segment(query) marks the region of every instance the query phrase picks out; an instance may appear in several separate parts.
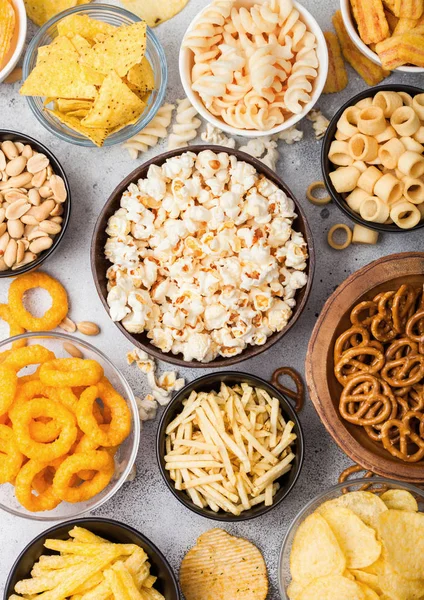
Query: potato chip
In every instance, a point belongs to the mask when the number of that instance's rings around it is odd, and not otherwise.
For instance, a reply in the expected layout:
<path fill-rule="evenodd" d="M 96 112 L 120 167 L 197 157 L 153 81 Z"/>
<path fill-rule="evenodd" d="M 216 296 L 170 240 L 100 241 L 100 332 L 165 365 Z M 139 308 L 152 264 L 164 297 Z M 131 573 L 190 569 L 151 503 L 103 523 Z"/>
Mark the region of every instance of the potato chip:
<path fill-rule="evenodd" d="M 363 570 L 352 569 L 351 572 L 355 578 L 358 583 L 363 583 L 374 591 L 380 595 L 382 592 L 379 586 L 378 581 L 378 574 L 369 573 Z"/>
<path fill-rule="evenodd" d="M 78 34 L 84 38 L 94 41 L 97 35 L 102 34 L 109 36 L 114 32 L 116 28 L 108 23 L 90 18 L 88 15 L 73 14 L 59 21 L 57 26 L 59 35 L 63 36 L 67 36 L 71 38 Z"/>
<path fill-rule="evenodd" d="M 265 600 L 268 592 L 268 580 L 265 562 L 259 550 L 251 543 L 244 539 L 232 536 L 220 529 L 213 529 L 199 536 L 195 546 L 185 556 L 182 562 L 180 572 L 180 581 L 182 590 L 186 600 Z"/>
<path fill-rule="evenodd" d="M 294 580 L 301 584 L 306 585 L 316 578 L 328 575 L 333 575 L 342 574 L 346 567 L 346 560 L 340 546 L 337 541 L 336 537 L 325 519 L 320 515 L 315 513 L 307 517 L 299 527 L 294 538 L 290 559 L 290 563 L 291 573 Z"/>
<path fill-rule="evenodd" d="M 165 21 L 170 19 L 181 11 L 185 7 L 189 0 L 166 0 L 166 2 L 158 2 L 158 0 L 122 0 L 122 2 L 126 8 L 145 20 L 149 27 L 154 27 Z"/>
<path fill-rule="evenodd" d="M 297 600 L 304 588 L 303 586 L 295 581 L 292 581 L 288 586 L 286 592 L 290 600 Z"/>
<path fill-rule="evenodd" d="M 25 5 L 28 16 L 36 25 L 41 26 L 57 14 L 63 11 L 76 6 L 89 3 L 92 0 L 24 0 Z"/>
<path fill-rule="evenodd" d="M 360 585 L 355 582 L 340 575 L 333 575 L 331 576 L 321 577 L 314 580 L 302 591 L 296 600 L 365 600 L 365 596 L 361 589 Z"/>
<path fill-rule="evenodd" d="M 418 506 L 417 502 L 410 492 L 404 490 L 396 489 L 392 489 L 387 491 L 381 495 L 381 498 L 389 509 L 396 510 L 401 510 L 414 512 L 418 512 Z"/>
<path fill-rule="evenodd" d="M 0 0 L 0 69 L 9 51 L 16 24 L 16 18 L 14 10 L 12 6 L 8 0 Z"/>
<path fill-rule="evenodd" d="M 71 129 L 85 136 L 91 140 L 97 146 L 101 147 L 109 133 L 109 130 L 105 128 L 104 129 L 96 128 L 89 128 L 82 125 L 80 119 L 60 112 L 61 111 L 47 109 L 47 111 L 55 117 L 61 122 L 67 126 Z"/>
<path fill-rule="evenodd" d="M 376 538 L 376 532 L 365 524 L 352 510 L 344 507 L 334 507 L 322 508 L 321 506 L 320 513 L 332 530 L 346 558 L 347 568 L 360 568 L 368 566 L 372 564 L 377 560 L 381 553 L 381 544 Z"/>
<path fill-rule="evenodd" d="M 134 65 L 129 71 L 127 75 L 128 81 L 133 85 L 141 92 L 145 93 L 154 89 L 155 85 L 154 73 L 149 61 L 145 56 L 140 64 Z"/>
<path fill-rule="evenodd" d="M 372 589 L 365 584 L 363 583 L 357 582 L 364 595 L 364 600 L 379 600 L 379 595 Z"/>
<path fill-rule="evenodd" d="M 390 510 L 380 515 L 378 531 L 387 551 L 388 560 L 395 567 L 397 572 L 402 574 L 405 578 L 416 579 L 424 579 L 424 514 L 413 512 L 407 512 L 403 510 Z"/>
<path fill-rule="evenodd" d="M 379 587 L 381 588 L 383 594 L 387 595 L 390 598 L 394 598 L 397 600 L 421 600 L 424 596 L 424 579 L 407 579 L 398 573 L 391 567 L 390 563 L 386 562 L 384 573 L 378 576 Z"/>
<path fill-rule="evenodd" d="M 143 22 L 138 22 L 133 24 L 116 28 L 114 32 L 105 41 L 96 43 L 81 59 L 82 64 L 90 67 L 97 71 L 106 75 L 112 71 L 116 71 L 121 77 L 125 76 L 132 67 L 140 62 L 144 56 L 146 45 L 146 24 Z"/>
<path fill-rule="evenodd" d="M 114 128 L 132 122 L 140 116 L 144 110 L 145 104 L 128 87 L 113 70 L 105 79 L 100 89 L 97 97 L 92 108 L 87 116 L 82 122 L 82 125 L 88 127 L 96 127 Z"/>
<path fill-rule="evenodd" d="M 316 511 L 321 514 L 321 511 L 334 506 L 339 506 L 347 508 L 351 510 L 367 525 L 375 529 L 378 527 L 379 519 L 379 515 L 387 510 L 385 503 L 375 494 L 365 491 L 353 491 L 326 502 L 321 505 Z"/>

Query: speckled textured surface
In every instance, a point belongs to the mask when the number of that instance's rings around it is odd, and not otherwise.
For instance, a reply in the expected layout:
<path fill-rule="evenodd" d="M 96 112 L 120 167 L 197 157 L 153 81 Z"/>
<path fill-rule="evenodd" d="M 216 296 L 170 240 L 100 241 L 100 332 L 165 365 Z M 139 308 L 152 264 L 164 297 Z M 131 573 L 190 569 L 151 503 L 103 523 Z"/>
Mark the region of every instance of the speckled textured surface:
<path fill-rule="evenodd" d="M 0 85 L 0 127 L 18 130 L 33 136 L 48 146 L 61 162 L 69 177 L 73 199 L 73 212 L 70 226 L 59 250 L 46 265 L 47 272 L 60 278 L 70 293 L 72 318 L 76 320 L 89 319 L 101 324 L 102 334 L 91 340 L 115 361 L 127 377 L 136 394 L 141 395 L 149 391 L 143 374 L 126 365 L 125 354 L 132 347 L 110 321 L 97 296 L 90 272 L 89 251 L 92 231 L 96 217 L 113 188 L 144 159 L 159 153 L 165 146 L 158 146 L 134 163 L 121 147 L 97 150 L 80 148 L 61 142 L 37 124 L 31 114 L 25 99 L 19 97 L 17 84 L 13 86 Z M 422 233 L 382 236 L 377 246 L 352 246 L 341 254 L 329 248 L 326 241 L 327 230 L 334 224 L 347 221 L 336 206 L 315 207 L 305 199 L 305 189 L 310 182 L 321 178 L 319 156 L 321 143 L 314 139 L 311 123 L 305 120 L 300 124 L 305 133 L 303 141 L 291 146 L 281 144 L 278 170 L 303 206 L 313 232 L 316 249 L 316 269 L 314 285 L 308 304 L 300 320 L 284 339 L 265 354 L 235 367 L 265 377 L 270 377 L 274 369 L 282 365 L 293 366 L 302 373 L 308 340 L 319 312 L 328 296 L 349 274 L 378 257 L 401 251 L 423 249 Z M 97 512 L 99 516 L 111 517 L 134 526 L 152 539 L 166 555 L 177 574 L 182 557 L 200 534 L 216 524 L 193 514 L 180 505 L 165 486 L 158 471 L 155 455 L 155 441 L 157 422 L 150 422 L 144 427 L 137 462 L 137 480 L 124 485 L 114 498 Z M 269 600 L 278 600 L 277 575 L 278 555 L 286 529 L 299 510 L 320 491 L 337 482 L 338 473 L 350 463 L 325 431 L 308 399 L 301 417 L 306 441 L 306 457 L 300 479 L 289 497 L 269 514 L 254 521 L 224 526 L 231 533 L 247 537 L 263 551 L 269 571 L 271 581 Z M 164 46 L 169 63 L 170 79 L 166 98 L 169 102 L 183 96 L 177 66 L 179 44 L 186 27 L 197 12 L 206 5 L 206 0 L 190 0 L 185 10 L 155 31 Z M 0 590 L 14 560 L 25 545 L 48 525 L 19 519 L 2 512 L 0 516 Z M 349 67 L 349 86 L 340 94 L 322 97 L 318 105 L 330 118 L 341 104 L 367 86 Z M 324 30 L 331 28 L 331 15 L 338 5 L 337 0 L 303 0 L 304 4 L 316 17 Z M 424 76 L 391 75 L 387 82 L 401 82 L 416 85 L 424 85 Z M 179 372 L 189 381 L 207 371 L 183 369 Z M 8 283 L 4 279 L 0 283 L 0 301 L 5 302 Z"/>

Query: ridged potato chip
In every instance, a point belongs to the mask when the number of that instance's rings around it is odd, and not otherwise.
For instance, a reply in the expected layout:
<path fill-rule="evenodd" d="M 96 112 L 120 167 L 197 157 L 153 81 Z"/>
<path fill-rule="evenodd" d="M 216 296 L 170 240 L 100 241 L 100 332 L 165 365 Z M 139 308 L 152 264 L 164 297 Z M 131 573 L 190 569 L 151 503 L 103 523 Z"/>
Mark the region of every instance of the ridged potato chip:
<path fill-rule="evenodd" d="M 403 577 L 410 579 L 424 579 L 424 514 L 399 510 L 390 510 L 380 515 L 378 532 L 387 550 L 387 556 L 390 563 L 394 565 L 398 573 L 402 573 Z"/>
<path fill-rule="evenodd" d="M 145 20 L 150 27 L 154 27 L 165 21 L 170 19 L 181 11 L 187 4 L 188 0 L 166 0 L 166 2 L 159 2 L 156 0 L 122 0 L 122 2 L 126 8 L 136 14 L 141 18 Z"/>
<path fill-rule="evenodd" d="M 375 530 L 369 527 L 350 509 L 343 507 L 334 507 L 322 508 L 321 506 L 320 513 L 332 530 L 346 558 L 348 568 L 359 568 L 366 567 L 372 564 L 377 560 L 381 553 L 381 543 L 377 540 Z"/>
<path fill-rule="evenodd" d="M 325 519 L 320 515 L 315 513 L 307 517 L 299 527 L 294 538 L 290 559 L 290 567 L 292 576 L 294 580 L 302 585 L 307 585 L 313 580 L 319 577 L 330 575 L 340 575 L 345 571 L 346 565 L 346 561 L 341 548 L 332 530 Z"/>
<path fill-rule="evenodd" d="M 394 598 L 397 600 L 421 600 L 424 596 L 424 579 L 408 579 L 397 573 L 392 569 L 390 564 L 386 561 L 384 573 L 378 576 L 379 586 L 383 593 L 390 598 Z"/>
<path fill-rule="evenodd" d="M 359 584 L 340 575 L 334 575 L 315 579 L 302 591 L 296 600 L 365 600 L 365 596 Z"/>
<path fill-rule="evenodd" d="M 265 600 L 268 592 L 268 580 L 265 562 L 259 550 L 251 543 L 244 539 L 232 536 L 220 529 L 212 529 L 199 537 L 195 545 L 185 556 L 182 562 L 180 572 L 180 584 L 186 600 Z"/>
<path fill-rule="evenodd" d="M 37 25 L 41 26 L 57 14 L 63 11 L 73 7 L 91 2 L 91 0 L 24 0 L 25 5 L 28 17 Z"/>
<path fill-rule="evenodd" d="M 418 506 L 417 502 L 410 492 L 406 490 L 394 489 L 387 491 L 381 495 L 381 498 L 389 509 L 396 510 L 401 510 L 414 512 L 418 512 Z"/>
<path fill-rule="evenodd" d="M 14 32 L 16 23 L 16 16 L 12 4 L 7 0 L 0 0 L 0 68 L 2 68 L 5 58 L 8 53 Z"/>
<path fill-rule="evenodd" d="M 355 491 L 342 495 L 339 497 L 328 501 L 322 504 L 316 511 L 321 514 L 322 510 L 335 506 L 348 508 L 354 512 L 365 524 L 375 529 L 378 527 L 379 515 L 387 510 L 385 503 L 375 494 L 367 491 Z"/>
<path fill-rule="evenodd" d="M 373 573 L 366 572 L 365 570 L 360 570 L 352 569 L 351 572 L 358 583 L 363 583 L 374 591 L 379 595 L 382 593 L 381 589 L 378 582 L 378 575 Z"/>
<path fill-rule="evenodd" d="M 369 587 L 365 584 L 358 582 L 357 582 L 362 591 L 364 595 L 364 600 L 379 600 L 380 596 L 371 588 Z"/>

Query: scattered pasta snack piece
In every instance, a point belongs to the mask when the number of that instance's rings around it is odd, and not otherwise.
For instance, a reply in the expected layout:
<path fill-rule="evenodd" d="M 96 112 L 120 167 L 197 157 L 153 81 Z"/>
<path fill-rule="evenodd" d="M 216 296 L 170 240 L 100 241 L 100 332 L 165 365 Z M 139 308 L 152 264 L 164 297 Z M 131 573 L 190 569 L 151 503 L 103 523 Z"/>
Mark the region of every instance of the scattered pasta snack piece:
<path fill-rule="evenodd" d="M 144 129 L 124 143 L 123 147 L 128 149 L 131 158 L 136 159 L 139 153 L 143 153 L 157 144 L 160 139 L 166 138 L 167 134 L 167 130 L 171 122 L 173 113 L 175 106 L 171 104 L 164 104 L 158 111 L 156 115 L 148 125 Z"/>
<path fill-rule="evenodd" d="M 378 241 L 379 233 L 376 231 L 369 229 L 358 224 L 355 224 L 353 230 L 352 243 L 356 243 L 365 244 L 375 245 Z"/>
<path fill-rule="evenodd" d="M 196 138 L 198 129 L 201 125 L 201 120 L 196 117 L 197 113 L 196 109 L 191 104 L 189 100 L 186 98 L 182 100 L 177 100 L 178 105 L 176 115 L 176 121 L 173 126 L 168 141 L 168 150 L 178 149 L 187 146 L 190 141 Z"/>
<path fill-rule="evenodd" d="M 338 250 L 343 250 L 347 248 L 351 244 L 352 240 L 352 230 L 345 224 L 340 223 L 332 226 L 328 233 L 327 239 L 328 243 L 333 249 Z M 338 243 L 334 240 L 334 236 L 337 231 L 344 231 L 346 235 L 346 240 L 342 243 Z"/>

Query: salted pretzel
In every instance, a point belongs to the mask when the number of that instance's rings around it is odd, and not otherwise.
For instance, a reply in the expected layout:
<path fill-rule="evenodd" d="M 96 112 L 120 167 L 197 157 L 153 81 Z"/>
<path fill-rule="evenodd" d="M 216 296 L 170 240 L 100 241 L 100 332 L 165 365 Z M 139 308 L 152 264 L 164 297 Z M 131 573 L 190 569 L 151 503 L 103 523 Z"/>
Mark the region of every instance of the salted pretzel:
<path fill-rule="evenodd" d="M 374 301 L 363 301 L 357 305 L 353 308 L 350 314 L 350 318 L 352 325 L 360 326 L 365 327 L 369 327 L 371 323 L 372 319 L 378 312 L 377 303 Z M 361 319 L 362 313 L 366 313 L 366 315 Z"/>
<path fill-rule="evenodd" d="M 420 432 L 424 432 L 424 414 L 418 411 L 408 411 L 401 420 L 397 419 L 388 420 L 383 426 L 381 432 L 381 437 L 384 448 L 394 456 L 406 462 L 418 462 L 424 458 L 424 440 L 421 436 Z M 419 434 L 414 431 L 412 421 L 417 420 L 419 424 Z M 393 429 L 398 433 L 398 440 L 395 444 L 393 440 Z"/>
<path fill-rule="evenodd" d="M 395 332 L 399 334 L 404 333 L 407 320 L 411 317 L 411 310 L 413 311 L 418 294 L 415 289 L 408 285 L 402 285 L 395 294 L 393 298 L 391 312 Z"/>
<path fill-rule="evenodd" d="M 417 354 L 411 354 L 395 360 L 389 361 L 383 366 L 381 373 L 382 378 L 391 386 L 397 388 L 402 388 L 416 384 L 423 380 L 424 376 L 424 356 Z"/>
<path fill-rule="evenodd" d="M 354 367 L 358 373 L 368 373 L 373 374 L 379 372 L 382 368 L 384 364 L 384 353 L 379 349 L 372 346 L 358 346 L 349 349 L 343 353 L 340 359 L 335 366 L 335 374 L 338 380 L 342 385 L 346 385 L 349 375 L 345 373 L 345 369 Z M 371 358 L 371 362 L 367 363 L 364 358 Z"/>
<path fill-rule="evenodd" d="M 374 426 L 384 422 L 396 416 L 397 404 L 389 386 L 385 382 L 371 374 L 364 373 L 350 377 L 341 395 L 339 407 L 340 413 L 344 419 L 356 425 L 369 426 Z"/>
<path fill-rule="evenodd" d="M 408 338 L 416 342 L 416 343 L 420 343 L 424 341 L 424 308 L 411 316 L 408 320 L 406 326 L 406 334 Z"/>
<path fill-rule="evenodd" d="M 335 344 L 334 351 L 334 362 L 338 363 L 343 353 L 350 348 L 369 344 L 370 340 L 370 336 L 368 330 L 364 327 L 358 325 L 354 325 L 339 336 Z"/>

